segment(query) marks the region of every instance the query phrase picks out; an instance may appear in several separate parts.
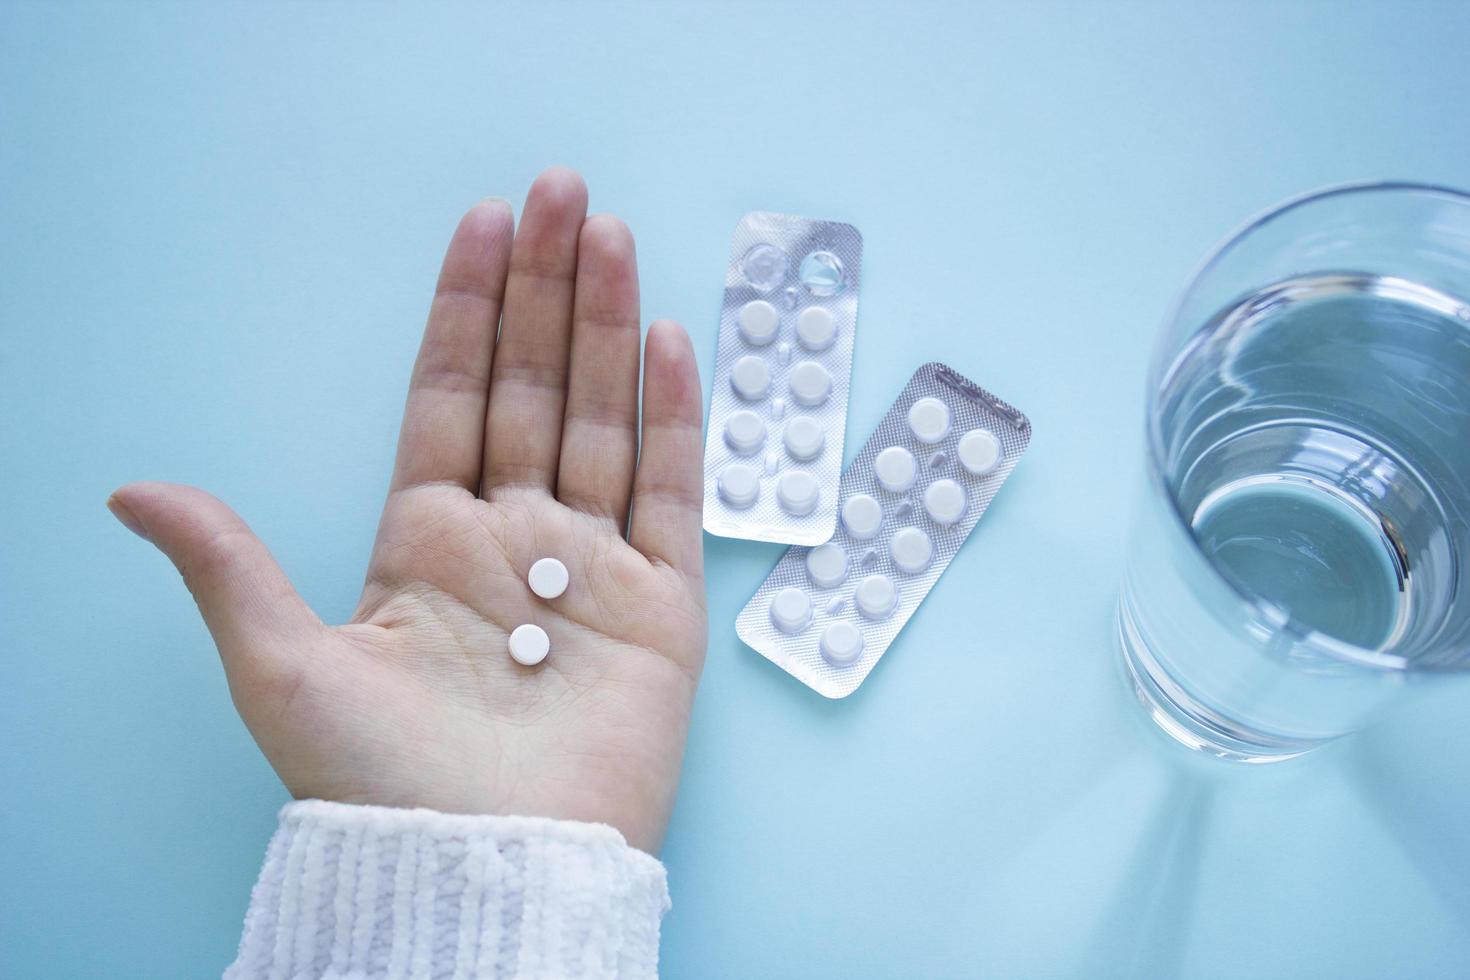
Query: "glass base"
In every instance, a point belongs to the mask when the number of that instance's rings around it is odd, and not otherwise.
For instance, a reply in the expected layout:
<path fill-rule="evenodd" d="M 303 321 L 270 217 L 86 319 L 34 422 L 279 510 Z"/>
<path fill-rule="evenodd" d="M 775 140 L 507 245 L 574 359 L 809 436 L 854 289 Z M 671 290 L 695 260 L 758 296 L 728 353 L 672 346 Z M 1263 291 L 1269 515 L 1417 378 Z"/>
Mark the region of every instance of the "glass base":
<path fill-rule="evenodd" d="M 1136 696 L 1155 724 L 1174 741 L 1190 749 L 1230 761 L 1258 764 L 1283 761 L 1297 757 L 1332 740 L 1289 740 L 1264 734 L 1230 721 L 1192 698 L 1169 677 L 1149 650 L 1131 615 L 1126 599 L 1119 603 L 1117 621 L 1119 642 L 1128 680 Z"/>

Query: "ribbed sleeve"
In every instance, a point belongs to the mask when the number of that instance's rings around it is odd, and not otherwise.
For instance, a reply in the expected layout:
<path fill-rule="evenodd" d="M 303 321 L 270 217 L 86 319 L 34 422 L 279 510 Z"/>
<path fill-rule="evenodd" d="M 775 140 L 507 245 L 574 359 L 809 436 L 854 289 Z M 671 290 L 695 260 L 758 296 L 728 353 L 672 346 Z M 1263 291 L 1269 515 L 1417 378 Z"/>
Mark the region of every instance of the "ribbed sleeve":
<path fill-rule="evenodd" d="M 348 978 L 593 977 L 656 977 L 660 919 L 670 906 L 663 866 L 652 857 L 627 845 L 617 831 L 605 825 L 535 818 L 451 815 L 436 812 L 303 801 L 284 806 L 251 900 L 237 961 L 225 972 L 226 980 L 265 978 Z"/>

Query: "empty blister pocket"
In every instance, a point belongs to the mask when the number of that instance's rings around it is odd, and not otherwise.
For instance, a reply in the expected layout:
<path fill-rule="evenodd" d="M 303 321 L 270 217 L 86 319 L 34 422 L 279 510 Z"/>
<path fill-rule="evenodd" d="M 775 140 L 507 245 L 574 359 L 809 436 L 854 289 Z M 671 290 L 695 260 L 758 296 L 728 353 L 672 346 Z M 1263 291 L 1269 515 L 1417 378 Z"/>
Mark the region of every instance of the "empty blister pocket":
<path fill-rule="evenodd" d="M 847 696 L 860 685 L 924 599 L 974 528 L 1029 443 L 1032 428 L 1026 416 L 943 364 L 928 363 L 917 370 L 864 447 L 842 475 L 837 503 L 841 521 L 831 539 L 814 547 L 791 547 L 737 617 L 737 634 L 749 646 L 816 691 L 833 699 Z"/>
<path fill-rule="evenodd" d="M 755 211 L 737 225 L 727 268 L 705 448 L 704 529 L 715 535 L 792 544 L 818 544 L 830 538 L 835 527 L 856 325 L 862 246 L 861 234 L 849 224 Z"/>

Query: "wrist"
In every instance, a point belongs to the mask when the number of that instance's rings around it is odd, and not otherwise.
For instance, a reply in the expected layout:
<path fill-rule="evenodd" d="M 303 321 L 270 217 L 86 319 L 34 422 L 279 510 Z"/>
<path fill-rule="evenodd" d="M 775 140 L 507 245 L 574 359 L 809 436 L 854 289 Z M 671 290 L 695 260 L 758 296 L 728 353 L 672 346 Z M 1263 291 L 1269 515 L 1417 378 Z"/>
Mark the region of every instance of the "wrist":
<path fill-rule="evenodd" d="M 656 964 L 659 921 L 669 904 L 663 867 L 656 859 L 627 845 L 616 829 L 603 825 L 533 817 L 465 815 L 309 800 L 286 805 L 252 898 L 239 957 L 228 976 L 253 977 L 281 967 L 286 975 L 391 971 L 396 964 L 411 973 L 427 972 L 442 962 L 473 965 L 472 974 L 503 968 L 537 974 L 570 973 L 589 956 L 618 963 L 614 975 L 651 975 Z"/>

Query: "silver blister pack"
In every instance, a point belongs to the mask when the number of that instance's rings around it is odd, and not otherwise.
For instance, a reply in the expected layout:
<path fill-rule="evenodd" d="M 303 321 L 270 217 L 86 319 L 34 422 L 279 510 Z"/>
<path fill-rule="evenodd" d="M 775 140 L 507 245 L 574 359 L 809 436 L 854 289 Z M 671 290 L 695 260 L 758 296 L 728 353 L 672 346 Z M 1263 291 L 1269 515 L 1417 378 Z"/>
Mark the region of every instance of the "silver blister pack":
<path fill-rule="evenodd" d="M 845 698 L 863 682 L 960 549 L 1029 444 L 1031 425 L 1026 416 L 945 365 L 931 362 L 918 369 L 855 459 L 842 474 L 839 495 L 841 520 L 831 540 L 816 547 L 790 547 L 736 619 L 737 633 L 745 643 L 818 693 L 830 698 Z"/>
<path fill-rule="evenodd" d="M 741 219 L 734 234 L 726 276 L 705 448 L 704 528 L 712 535 L 811 546 L 829 540 L 835 528 L 856 326 L 862 251 L 862 236 L 851 224 L 754 211 Z"/>

